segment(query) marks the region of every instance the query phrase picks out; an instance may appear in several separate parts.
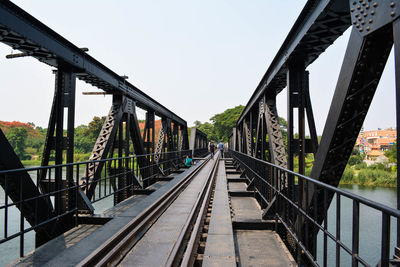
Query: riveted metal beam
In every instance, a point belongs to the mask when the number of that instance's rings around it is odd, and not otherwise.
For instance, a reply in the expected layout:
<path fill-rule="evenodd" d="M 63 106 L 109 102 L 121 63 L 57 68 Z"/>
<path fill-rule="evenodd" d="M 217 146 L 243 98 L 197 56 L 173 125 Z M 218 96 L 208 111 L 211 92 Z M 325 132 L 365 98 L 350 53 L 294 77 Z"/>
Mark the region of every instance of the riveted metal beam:
<path fill-rule="evenodd" d="M 71 66 L 76 74 L 78 78 L 108 93 L 118 93 L 123 94 L 137 102 L 137 106 L 146 110 L 154 110 L 157 116 L 168 118 L 185 126 L 187 122 L 175 114 L 155 100 L 114 72 L 81 49 L 73 44 L 29 14 L 11 2 L 6 0 L 0 2 L 0 41 L 33 57 L 53 67 L 59 67 L 60 62 Z"/>

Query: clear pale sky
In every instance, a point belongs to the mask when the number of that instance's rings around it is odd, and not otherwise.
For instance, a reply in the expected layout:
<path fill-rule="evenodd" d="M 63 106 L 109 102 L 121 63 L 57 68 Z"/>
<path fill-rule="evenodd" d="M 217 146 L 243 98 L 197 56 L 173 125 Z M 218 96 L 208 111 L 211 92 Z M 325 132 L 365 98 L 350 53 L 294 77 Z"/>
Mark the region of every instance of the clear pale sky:
<path fill-rule="evenodd" d="M 140 1 L 72 0 L 67 1 L 33 0 L 19 0 L 13 2 L 79 47 L 89 47 L 89 54 L 119 74 L 129 76 L 130 82 L 187 121 L 190 127 L 196 119 L 204 122 L 214 115 L 234 106 L 246 104 L 271 62 L 304 5 L 306 0 L 267 1 L 257 0 L 249 1 L 229 0 L 211 1 L 173 0 L 169 1 L 153 0 Z M 0 120 L 30 122 L 40 126 L 47 127 L 54 89 L 54 76 L 50 67 L 32 58 L 4 59 L 13 50 L 0 42 Z M 310 90 L 318 134 L 321 136 L 349 36 L 348 31 L 312 65 L 308 67 L 310 74 Z M 395 127 L 394 61 L 391 55 L 364 125 L 365 129 Z M 83 96 L 82 92 L 99 90 L 77 80 L 76 125 L 87 124 L 95 116 L 103 116 L 107 114 L 111 104 L 111 96 Z M 286 89 L 278 96 L 278 114 L 286 118 Z M 144 118 L 144 111 L 139 111 L 139 117 Z"/>

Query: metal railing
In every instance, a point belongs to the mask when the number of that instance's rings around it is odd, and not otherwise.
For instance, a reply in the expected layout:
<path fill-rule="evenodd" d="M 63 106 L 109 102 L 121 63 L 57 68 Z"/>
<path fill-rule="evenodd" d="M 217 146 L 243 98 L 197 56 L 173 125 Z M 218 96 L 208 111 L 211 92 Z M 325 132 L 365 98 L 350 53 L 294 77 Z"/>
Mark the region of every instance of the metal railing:
<path fill-rule="evenodd" d="M 186 156 L 191 156 L 192 150 L 163 152 L 157 164 L 153 159 L 155 154 L 139 155 L 93 161 L 89 161 L 66 164 L 10 170 L 0 170 L 0 210 L 0 215 L 3 231 L 0 230 L 0 245 L 19 237 L 19 256 L 23 257 L 26 253 L 24 248 L 25 236 L 32 231 L 39 232 L 49 225 L 53 226 L 62 221 L 61 233 L 73 227 L 78 225 L 79 214 L 92 203 L 95 203 L 114 195 L 114 205 L 139 192 L 155 182 L 158 177 L 166 176 L 173 171 L 183 166 Z M 32 197 L 26 197 L 28 193 L 24 186 L 26 179 L 32 180 L 39 194 Z M 99 177 L 87 177 L 87 170 L 100 162 L 104 165 Z M 85 203 L 85 194 L 92 185 L 96 185 L 94 192 L 90 200 L 86 198 L 86 207 Z M 12 201 L 9 192 L 19 191 L 19 201 Z M 45 208 L 37 203 L 47 204 L 49 212 L 43 218 L 43 212 Z M 11 183 L 17 181 L 18 188 L 12 188 Z M 43 171 L 45 172 L 45 179 L 39 180 Z M 27 217 L 25 213 L 29 213 L 31 218 Z M 20 227 L 15 227 L 18 223 Z"/>
<path fill-rule="evenodd" d="M 193 155 L 193 157 L 201 157 L 209 153 L 208 148 L 198 148 L 200 149 L 195 149 Z"/>
<path fill-rule="evenodd" d="M 270 215 L 275 219 L 277 225 L 283 225 L 289 249 L 296 255 L 298 264 L 312 265 L 315 266 L 328 266 L 328 252 L 336 257 L 330 258 L 329 265 L 343 266 L 341 262 L 342 252 L 349 258 L 351 257 L 351 265 L 375 266 L 378 262 L 368 262 L 365 258 L 360 256 L 360 240 L 363 234 L 368 235 L 365 231 L 380 232 L 380 238 L 367 241 L 375 243 L 372 247 L 380 251 L 379 262 L 380 266 L 389 266 L 389 263 L 400 263 L 390 256 L 395 249 L 394 240 L 396 236 L 400 234 L 395 227 L 400 217 L 400 211 L 357 195 L 283 168 L 236 151 L 230 150 L 230 156 L 237 162 L 247 178 L 247 182 L 261 201 L 261 206 L 266 208 L 269 204 Z M 372 209 L 377 216 L 381 215 L 381 225 L 376 225 L 369 229 L 364 228 L 364 232 L 360 233 L 360 224 L 365 223 L 360 218 L 360 210 Z M 350 208 L 341 204 L 352 206 L 351 217 L 351 226 L 344 224 L 343 210 Z M 345 227 L 351 227 L 351 239 L 342 233 Z M 332 199 L 332 203 L 335 208 L 328 217 L 328 209 L 330 205 L 329 199 Z M 321 255 L 317 259 L 317 239 L 323 242 L 318 251 Z M 335 222 L 329 224 L 330 229 L 328 229 L 328 218 L 335 218 Z M 333 246 L 328 246 L 328 242 L 333 242 Z M 288 187 L 292 184 L 293 188 Z"/>

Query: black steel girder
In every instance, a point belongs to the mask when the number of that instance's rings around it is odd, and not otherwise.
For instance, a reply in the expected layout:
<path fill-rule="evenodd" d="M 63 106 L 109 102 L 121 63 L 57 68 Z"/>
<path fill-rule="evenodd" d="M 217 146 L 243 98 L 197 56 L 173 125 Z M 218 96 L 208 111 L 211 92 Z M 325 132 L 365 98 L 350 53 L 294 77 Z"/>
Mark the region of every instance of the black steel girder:
<path fill-rule="evenodd" d="M 4 43 L 28 55 L 36 58 L 40 61 L 58 68 L 60 63 L 63 62 L 73 67 L 77 77 L 78 78 L 109 93 L 125 95 L 135 101 L 138 107 L 148 110 L 154 110 L 156 114 L 161 117 L 165 117 L 177 122 L 182 125 L 186 125 L 186 121 L 175 114 L 117 74 L 92 57 L 38 20 L 8 0 L 2 0 L 0 3 L 0 42 Z"/>
<path fill-rule="evenodd" d="M 324 52 L 351 24 L 349 5 L 348 1 L 338 0 L 325 1 L 309 0 L 306 4 L 277 54 L 247 104 L 237 123 L 240 124 L 248 114 L 252 108 L 258 105 L 258 101 L 265 95 L 269 98 L 273 97 L 286 87 L 287 81 L 288 61 L 301 54 L 304 58 L 306 67 L 316 60 L 320 54 Z"/>

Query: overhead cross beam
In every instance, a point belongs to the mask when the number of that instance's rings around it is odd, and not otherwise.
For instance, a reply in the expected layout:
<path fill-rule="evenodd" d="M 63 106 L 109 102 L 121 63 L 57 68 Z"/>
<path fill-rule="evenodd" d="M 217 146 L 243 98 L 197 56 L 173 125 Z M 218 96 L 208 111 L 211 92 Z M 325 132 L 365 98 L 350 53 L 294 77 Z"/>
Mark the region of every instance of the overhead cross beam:
<path fill-rule="evenodd" d="M 168 118 L 182 125 L 186 125 L 186 121 L 175 114 L 155 100 L 133 85 L 126 81 L 126 79 L 117 74 L 73 44 L 29 14 L 8 0 L 0 1 L 0 42 L 4 43 L 51 66 L 58 68 L 61 62 L 70 65 L 74 70 L 78 78 L 106 92 L 123 94 L 136 101 L 137 106 L 146 110 L 154 110 L 157 116 Z"/>
<path fill-rule="evenodd" d="M 288 66 L 287 63 L 291 58 L 299 54 L 303 55 L 305 60 L 304 65 L 306 67 L 310 64 L 336 40 L 351 25 L 349 5 L 347 1 L 334 0 L 328 1 L 309 0 L 305 6 L 271 64 L 247 104 L 238 121 L 238 125 L 247 117 L 251 110 L 264 95 L 270 96 L 274 96 L 287 86 L 286 75 Z"/>
<path fill-rule="evenodd" d="M 118 156 L 131 156 L 130 141 L 137 157 L 138 173 L 132 174 L 133 163 L 130 166 L 127 158 L 123 167 L 119 159 L 118 166 L 118 181 L 114 185 L 118 192 L 115 202 L 120 202 L 134 193 L 134 188 L 144 186 L 139 179 L 148 176 L 148 166 L 155 159 L 145 153 L 154 153 L 155 133 L 154 121 L 156 115 L 168 122 L 167 137 L 168 152 L 172 153 L 179 149 L 188 149 L 187 133 L 181 131 L 187 131 L 187 122 L 127 81 L 128 76 L 120 76 L 86 53 L 88 49 L 79 48 L 8 0 L 0 1 L 0 42 L 4 43 L 21 52 L 7 57 L 12 58 L 24 56 L 30 56 L 57 69 L 56 74 L 56 86 L 44 151 L 43 155 L 42 166 L 48 166 L 52 153 L 55 153 L 55 164 L 63 164 L 64 156 L 66 150 L 66 163 L 74 163 L 74 130 L 75 108 L 75 82 L 77 78 L 103 90 L 105 94 L 112 94 L 114 98 L 113 106 L 101 131 L 91 155 L 91 160 L 101 160 L 113 155 L 114 149 L 118 149 Z M 67 185 L 71 187 L 76 184 L 72 180 L 73 169 L 71 165 L 66 168 L 66 178 L 59 167 L 55 170 L 54 179 L 50 179 L 50 174 L 43 170 L 39 174 L 39 191 L 34 194 L 42 194 L 49 193 L 54 187 L 56 190 L 53 208 L 51 202 L 47 200 L 52 216 L 57 216 L 73 209 L 75 201 L 72 190 L 64 190 Z M 89 164 L 81 183 L 81 189 L 78 194 L 79 210 L 86 212 L 93 212 L 90 199 L 94 198 L 95 189 L 101 175 L 104 162 L 99 161 Z M 136 114 L 136 106 L 147 111 L 146 122 L 146 136 L 142 136 Z M 45 232 L 48 236 L 41 234 L 39 239 L 41 243 L 52 237 L 54 233 Z M 24 208 L 21 213 L 29 220 L 29 209 Z M 64 129 L 64 115 L 68 115 L 66 135 Z M 8 157 L 8 152 L 0 150 L 0 157 Z M 8 142 L 4 137 L 2 145 L 10 147 Z M 14 194 L 18 195 L 23 189 L 16 188 Z M 67 230 L 66 226 L 62 228 L 61 232 Z M 115 171 L 111 167 L 107 170 Z M 72 215 L 68 219 L 70 223 Z M 28 182 L 25 186 L 29 188 Z"/>

